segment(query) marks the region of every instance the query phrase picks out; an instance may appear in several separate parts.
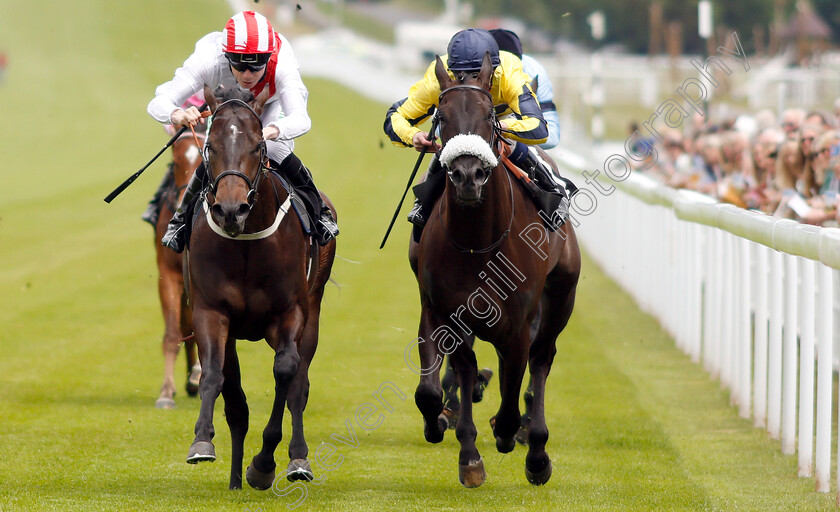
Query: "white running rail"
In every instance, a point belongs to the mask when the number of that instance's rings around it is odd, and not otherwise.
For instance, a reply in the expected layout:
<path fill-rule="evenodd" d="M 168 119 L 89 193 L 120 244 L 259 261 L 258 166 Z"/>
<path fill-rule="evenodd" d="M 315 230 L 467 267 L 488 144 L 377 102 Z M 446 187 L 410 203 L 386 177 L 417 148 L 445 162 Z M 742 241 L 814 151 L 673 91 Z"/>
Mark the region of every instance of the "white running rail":
<path fill-rule="evenodd" d="M 738 408 L 739 414 L 781 441 L 782 453 L 799 455 L 799 477 L 815 477 L 817 492 L 830 492 L 833 375 L 840 355 L 840 323 L 835 320 L 838 310 L 840 255 L 840 229 L 821 228 L 781 219 L 716 202 L 698 193 L 673 190 L 636 171 L 619 184 L 600 174 L 601 189 L 617 188 L 608 195 L 587 184 L 581 159 L 566 150 L 551 153 L 566 174 L 598 200 L 589 215 L 571 213 L 579 223 L 578 236 L 598 264 L 674 337 L 676 345 L 730 390 L 731 403 Z"/>

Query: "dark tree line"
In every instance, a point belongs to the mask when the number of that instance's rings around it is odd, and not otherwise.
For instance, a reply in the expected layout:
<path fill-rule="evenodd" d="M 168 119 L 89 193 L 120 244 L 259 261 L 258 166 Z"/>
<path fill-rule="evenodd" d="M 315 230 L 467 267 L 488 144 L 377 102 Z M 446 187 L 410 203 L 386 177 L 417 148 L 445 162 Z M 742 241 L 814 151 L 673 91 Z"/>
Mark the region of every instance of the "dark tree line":
<path fill-rule="evenodd" d="M 672 29 L 678 30 L 680 49 L 685 52 L 704 53 L 707 46 L 697 33 L 697 0 L 471 0 L 476 18 L 503 16 L 515 17 L 555 38 L 565 38 L 592 46 L 599 44 L 619 44 L 634 53 L 647 53 L 651 48 L 663 52 L 667 51 L 666 34 Z M 784 22 L 795 12 L 797 0 L 711 0 L 713 5 L 714 23 L 718 30 L 737 31 L 746 51 L 762 50 L 772 43 L 771 28 L 775 22 Z M 832 41 L 840 41 L 840 0 L 810 0 L 815 10 L 834 32 Z M 606 18 L 606 38 L 598 43 L 592 39 L 587 17 L 595 10 L 602 10 Z M 433 0 L 442 10 L 445 0 Z M 662 45 L 654 44 L 657 39 Z M 652 9 L 658 12 L 652 16 Z"/>

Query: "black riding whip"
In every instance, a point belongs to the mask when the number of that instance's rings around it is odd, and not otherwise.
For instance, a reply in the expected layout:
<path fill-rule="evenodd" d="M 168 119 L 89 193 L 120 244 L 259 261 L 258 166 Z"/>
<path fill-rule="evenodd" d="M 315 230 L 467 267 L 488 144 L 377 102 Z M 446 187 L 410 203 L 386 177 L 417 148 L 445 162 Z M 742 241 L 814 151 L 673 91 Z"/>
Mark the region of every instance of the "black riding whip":
<path fill-rule="evenodd" d="M 164 152 L 183 134 L 188 127 L 188 125 L 183 126 L 151 160 L 139 170 L 127 179 L 107 196 L 104 200 L 107 203 L 109 203 L 127 188 Z M 207 104 L 205 102 L 199 109 L 200 112 L 206 108 Z"/>
<path fill-rule="evenodd" d="M 402 207 L 406 196 L 413 182 L 420 165 L 429 147 L 425 145 L 420 153 L 410 176 L 405 190 L 397 207 L 379 248 L 382 249 L 386 242 Z M 435 133 L 437 117 L 434 117 L 431 128 L 429 132 L 432 144 L 435 144 Z"/>

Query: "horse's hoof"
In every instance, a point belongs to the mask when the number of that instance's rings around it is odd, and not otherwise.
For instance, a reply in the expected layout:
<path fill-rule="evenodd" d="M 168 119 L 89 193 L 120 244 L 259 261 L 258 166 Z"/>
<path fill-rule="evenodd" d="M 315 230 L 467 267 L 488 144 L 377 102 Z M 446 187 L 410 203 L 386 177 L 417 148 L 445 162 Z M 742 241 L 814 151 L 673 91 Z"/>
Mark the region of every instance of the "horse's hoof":
<path fill-rule="evenodd" d="M 290 481 L 295 481 L 299 480 L 312 481 L 314 477 L 309 460 L 304 459 L 292 459 L 287 468 L 287 479 Z"/>
<path fill-rule="evenodd" d="M 528 439 L 528 429 L 525 427 L 520 427 L 514 438 L 516 442 L 522 445 L 527 445 Z"/>
<path fill-rule="evenodd" d="M 201 370 L 199 366 L 194 366 L 190 372 L 186 384 L 186 391 L 189 397 L 195 397 L 198 393 L 201 374 Z"/>
<path fill-rule="evenodd" d="M 448 421 L 445 415 L 442 414 L 437 417 L 437 430 L 433 429 L 429 423 L 424 418 L 424 434 L 426 441 L 435 444 L 440 443 L 444 437 L 444 433 L 448 427 Z"/>
<path fill-rule="evenodd" d="M 167 398 L 161 397 L 156 400 L 155 404 L 155 408 L 160 409 L 171 409 L 175 408 L 175 401 L 171 398 Z"/>
<path fill-rule="evenodd" d="M 482 458 L 475 462 L 473 462 L 467 465 L 459 465 L 459 480 L 466 488 L 474 488 L 479 486 L 484 483 L 486 476 Z"/>
<path fill-rule="evenodd" d="M 551 476 L 552 472 L 552 465 L 549 459 L 547 466 L 543 470 L 536 472 L 532 472 L 528 469 L 527 464 L 525 469 L 526 477 L 529 482 L 534 485 L 542 485 L 546 484 L 549 480 Z"/>
<path fill-rule="evenodd" d="M 442 414 L 446 418 L 448 429 L 455 429 L 458 421 L 459 417 L 457 413 L 447 408 L 444 408 Z"/>
<path fill-rule="evenodd" d="M 504 454 L 509 453 L 514 450 L 516 444 L 513 438 L 506 438 L 496 437 L 496 447 L 499 452 Z"/>
<path fill-rule="evenodd" d="M 275 475 L 274 469 L 267 473 L 262 472 L 254 468 L 252 464 L 247 467 L 246 476 L 247 481 L 252 488 L 259 490 L 265 490 L 270 489 L 274 481 Z"/>
<path fill-rule="evenodd" d="M 192 464 L 196 464 L 199 462 L 208 461 L 213 462 L 216 458 L 214 446 L 211 442 L 203 441 L 196 441 L 191 445 L 186 462 Z"/>

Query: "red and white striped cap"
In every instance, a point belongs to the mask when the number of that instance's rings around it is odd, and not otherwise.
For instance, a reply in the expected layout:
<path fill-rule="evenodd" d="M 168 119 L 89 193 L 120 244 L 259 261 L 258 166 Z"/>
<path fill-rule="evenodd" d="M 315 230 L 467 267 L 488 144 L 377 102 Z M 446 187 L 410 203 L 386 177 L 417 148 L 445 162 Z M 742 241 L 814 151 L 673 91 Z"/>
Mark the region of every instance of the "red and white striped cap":
<path fill-rule="evenodd" d="M 275 34 L 271 25 L 264 16 L 253 11 L 243 11 L 233 16 L 227 23 L 223 32 L 224 36 L 223 51 L 228 53 L 247 54 L 273 53 L 275 49 Z"/>

